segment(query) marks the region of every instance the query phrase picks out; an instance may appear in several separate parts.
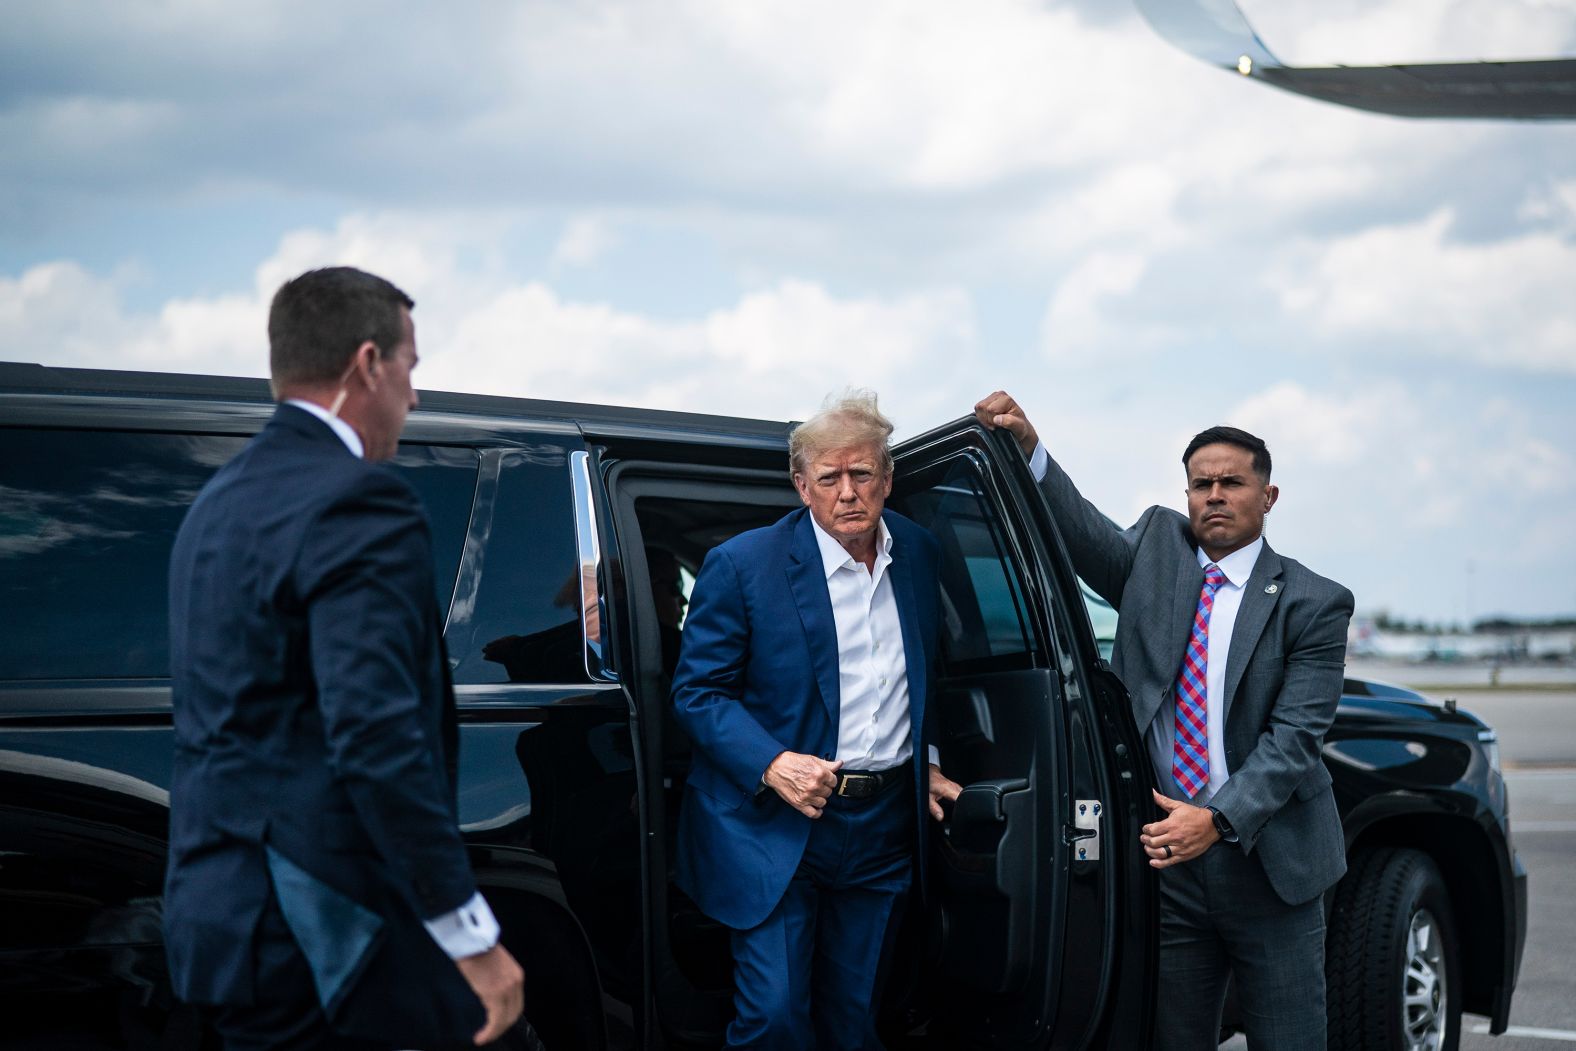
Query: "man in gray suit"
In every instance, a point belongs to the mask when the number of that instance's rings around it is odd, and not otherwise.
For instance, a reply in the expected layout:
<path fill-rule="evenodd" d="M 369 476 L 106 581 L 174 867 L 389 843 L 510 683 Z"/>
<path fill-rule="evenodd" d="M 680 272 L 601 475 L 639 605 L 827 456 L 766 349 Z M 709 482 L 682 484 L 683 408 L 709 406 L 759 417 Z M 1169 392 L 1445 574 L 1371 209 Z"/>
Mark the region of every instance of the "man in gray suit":
<path fill-rule="evenodd" d="M 1263 540 L 1263 522 L 1278 496 L 1265 443 L 1243 430 L 1216 426 L 1197 435 L 1184 452 L 1188 515 L 1153 506 L 1124 532 L 1085 500 L 1044 449 L 1024 411 L 1000 390 L 975 405 L 980 422 L 1012 432 L 1029 459 L 1081 578 L 1120 613 L 1112 664 L 1129 691 L 1135 722 L 1144 734 L 1156 777 L 1162 819 L 1144 826 L 1140 839 L 1160 882 L 1160 1005 L 1155 1048 L 1212 1050 L 1217 1044 L 1227 972 L 1235 976 L 1250 1048 L 1322 1050 L 1326 1045 L 1322 894 L 1345 873 L 1344 837 L 1320 751 L 1342 688 L 1346 634 L 1354 599 L 1347 589 L 1274 552 Z"/>

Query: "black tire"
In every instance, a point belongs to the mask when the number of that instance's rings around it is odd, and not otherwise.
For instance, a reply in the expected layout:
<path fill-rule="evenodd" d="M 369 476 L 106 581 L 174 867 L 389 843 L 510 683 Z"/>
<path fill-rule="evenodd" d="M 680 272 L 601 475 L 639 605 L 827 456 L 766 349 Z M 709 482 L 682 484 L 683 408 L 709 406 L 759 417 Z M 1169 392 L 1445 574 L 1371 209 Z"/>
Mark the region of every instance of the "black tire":
<path fill-rule="evenodd" d="M 1462 990 L 1457 943 L 1448 893 L 1434 863 L 1424 854 L 1412 849 L 1378 848 L 1358 853 L 1337 889 L 1326 940 L 1328 1047 L 1332 1051 L 1456 1051 L 1460 1039 Z"/>

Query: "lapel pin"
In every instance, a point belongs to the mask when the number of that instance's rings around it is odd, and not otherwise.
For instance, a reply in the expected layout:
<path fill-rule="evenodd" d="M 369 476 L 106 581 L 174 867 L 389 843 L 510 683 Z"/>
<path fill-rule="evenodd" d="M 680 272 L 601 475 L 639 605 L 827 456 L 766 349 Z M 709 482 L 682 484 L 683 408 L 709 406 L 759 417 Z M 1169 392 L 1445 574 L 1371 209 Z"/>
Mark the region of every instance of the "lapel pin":
<path fill-rule="evenodd" d="M 1278 593 L 1279 587 L 1276 583 L 1271 583 L 1264 588 L 1264 593 L 1272 595 Z"/>

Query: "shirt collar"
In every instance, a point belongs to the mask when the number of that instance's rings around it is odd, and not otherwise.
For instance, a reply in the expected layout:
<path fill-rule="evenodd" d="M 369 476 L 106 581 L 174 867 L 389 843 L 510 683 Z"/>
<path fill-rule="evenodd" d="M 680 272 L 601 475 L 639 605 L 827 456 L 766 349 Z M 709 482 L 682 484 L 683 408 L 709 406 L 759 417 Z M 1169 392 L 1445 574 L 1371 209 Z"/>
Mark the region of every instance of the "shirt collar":
<path fill-rule="evenodd" d="M 359 458 L 364 458 L 364 446 L 358 434 L 343 420 L 331 414 L 321 406 L 309 401 L 293 398 L 286 399 L 284 403 L 305 410 L 328 425 L 333 432 L 339 437 L 353 455 Z"/>
<path fill-rule="evenodd" d="M 1240 588 L 1244 586 L 1250 577 L 1259 556 L 1264 546 L 1264 539 L 1262 534 L 1251 543 L 1231 553 L 1215 563 L 1234 587 Z M 1211 561 L 1201 547 L 1195 552 L 1201 567 L 1209 565 Z"/>
<path fill-rule="evenodd" d="M 809 516 L 822 559 L 825 576 L 829 579 L 838 570 L 846 566 L 856 565 L 851 554 L 816 522 L 813 515 Z M 890 554 L 892 539 L 883 518 L 878 521 L 876 567 L 892 560 Z"/>

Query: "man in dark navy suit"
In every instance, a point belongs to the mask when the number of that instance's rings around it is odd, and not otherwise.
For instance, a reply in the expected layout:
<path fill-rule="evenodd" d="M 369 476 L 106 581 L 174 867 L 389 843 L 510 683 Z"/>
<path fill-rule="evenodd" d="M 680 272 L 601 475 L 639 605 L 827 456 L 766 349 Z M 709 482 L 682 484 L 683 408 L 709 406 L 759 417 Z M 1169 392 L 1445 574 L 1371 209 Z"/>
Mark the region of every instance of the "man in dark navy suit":
<path fill-rule="evenodd" d="M 215 1005 L 214 1020 L 228 1048 L 453 1047 L 496 1040 L 521 1014 L 523 978 L 475 884 L 456 821 L 454 705 L 435 600 L 428 524 L 416 493 L 397 474 L 376 463 L 393 457 L 407 412 L 418 403 L 409 375 L 417 360 L 409 297 L 385 280 L 347 267 L 306 272 L 279 289 L 269 315 L 272 384 L 280 404 L 266 428 L 202 490 L 177 534 L 169 581 L 175 748 L 165 912 L 166 940 L 175 992 L 188 1002 Z"/>
<path fill-rule="evenodd" d="M 938 544 L 923 528 L 883 507 L 892 486 L 891 425 L 877 410 L 874 395 L 855 393 L 835 403 L 794 431 L 790 445 L 792 477 L 806 506 L 768 527 L 739 535 L 708 553 L 693 590 L 674 687 L 675 713 L 696 746 L 678 828 L 678 883 L 707 915 L 732 928 L 736 1016 L 727 1032 L 727 1046 L 791 1050 L 879 1048 L 873 1019 L 885 952 L 926 836 L 926 812 L 941 818 L 939 800 L 956 798 L 960 788 L 942 775 L 929 743 L 939 624 Z"/>

